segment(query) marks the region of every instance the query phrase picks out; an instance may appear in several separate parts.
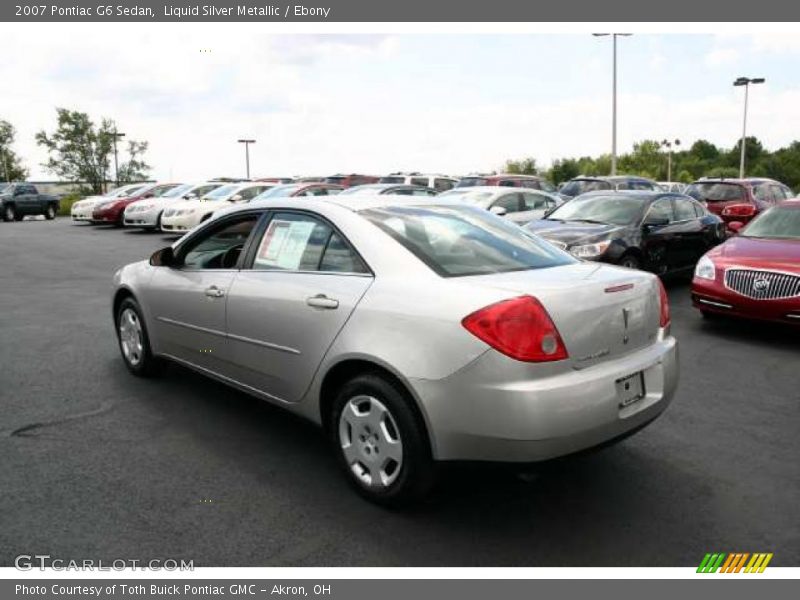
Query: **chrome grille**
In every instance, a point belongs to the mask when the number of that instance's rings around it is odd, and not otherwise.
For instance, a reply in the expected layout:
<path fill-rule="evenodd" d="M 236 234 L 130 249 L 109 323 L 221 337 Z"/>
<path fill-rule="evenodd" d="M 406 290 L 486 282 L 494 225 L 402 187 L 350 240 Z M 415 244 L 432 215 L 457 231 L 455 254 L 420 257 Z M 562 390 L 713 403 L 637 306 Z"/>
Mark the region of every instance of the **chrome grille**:
<path fill-rule="evenodd" d="M 743 269 L 728 269 L 725 274 L 725 283 L 726 287 L 746 297 L 758 300 L 768 300 L 790 298 L 800 296 L 800 276 L 778 272 Z"/>

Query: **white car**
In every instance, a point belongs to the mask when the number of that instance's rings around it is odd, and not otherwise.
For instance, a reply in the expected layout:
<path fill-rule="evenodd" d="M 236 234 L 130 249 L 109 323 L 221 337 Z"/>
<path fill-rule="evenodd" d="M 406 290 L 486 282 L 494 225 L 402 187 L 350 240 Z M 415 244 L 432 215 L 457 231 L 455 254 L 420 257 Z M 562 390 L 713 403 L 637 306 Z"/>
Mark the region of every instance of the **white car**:
<path fill-rule="evenodd" d="M 119 198 L 123 198 L 134 194 L 142 188 L 150 184 L 141 183 L 122 186 L 113 190 L 105 195 L 101 195 L 89 196 L 74 203 L 71 208 L 71 220 L 78 221 L 91 222 L 94 208 L 100 203 Z"/>
<path fill-rule="evenodd" d="M 167 233 L 186 232 L 207 219 L 217 210 L 228 207 L 230 203 L 248 202 L 264 191 L 276 184 L 271 182 L 247 182 L 222 185 L 201 197 L 193 200 L 188 200 L 166 208 L 162 213 L 160 230 Z"/>
<path fill-rule="evenodd" d="M 394 173 L 380 178 L 378 183 L 415 185 L 434 189 L 441 193 L 453 189 L 459 181 L 457 178 L 436 174 L 406 173 Z"/>
<path fill-rule="evenodd" d="M 136 201 L 127 206 L 124 213 L 124 225 L 146 229 L 160 229 L 162 214 L 169 207 L 180 202 L 202 197 L 223 185 L 221 182 L 205 182 L 198 184 L 184 184 L 176 187 L 159 197 L 149 198 Z"/>
<path fill-rule="evenodd" d="M 513 222 L 523 224 L 542 218 L 546 213 L 563 203 L 563 199 L 555 195 L 543 191 L 526 188 L 499 186 L 476 186 L 458 188 L 443 193 L 436 197 L 462 201 L 467 204 L 478 206 L 500 216 L 504 216 Z"/>

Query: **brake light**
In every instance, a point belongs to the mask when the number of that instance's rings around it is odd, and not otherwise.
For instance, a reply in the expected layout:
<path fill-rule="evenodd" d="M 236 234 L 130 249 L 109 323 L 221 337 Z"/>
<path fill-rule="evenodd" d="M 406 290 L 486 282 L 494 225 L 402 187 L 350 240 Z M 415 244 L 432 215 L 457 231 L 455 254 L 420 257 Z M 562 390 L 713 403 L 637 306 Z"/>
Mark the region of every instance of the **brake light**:
<path fill-rule="evenodd" d="M 660 319 L 659 323 L 661 328 L 665 328 L 669 326 L 671 320 L 669 302 L 668 296 L 664 286 L 661 280 L 657 279 L 659 290 L 660 312 Z"/>
<path fill-rule="evenodd" d="M 722 216 L 735 217 L 751 217 L 755 215 L 756 209 L 754 205 L 750 204 L 735 204 L 725 207 L 722 211 Z"/>
<path fill-rule="evenodd" d="M 555 325 L 546 310 L 537 299 L 531 296 L 522 296 L 490 305 L 469 315 L 462 320 L 462 325 L 471 333 L 498 351 L 514 359 L 527 362 L 546 362 L 562 360 L 568 358 L 567 350 Z"/>

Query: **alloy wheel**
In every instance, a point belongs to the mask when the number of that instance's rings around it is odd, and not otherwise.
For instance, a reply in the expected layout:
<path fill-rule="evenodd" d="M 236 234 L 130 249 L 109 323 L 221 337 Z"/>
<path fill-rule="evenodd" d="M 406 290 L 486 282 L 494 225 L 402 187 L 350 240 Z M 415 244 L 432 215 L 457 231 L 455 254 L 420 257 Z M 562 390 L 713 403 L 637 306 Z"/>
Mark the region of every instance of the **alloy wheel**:
<path fill-rule="evenodd" d="M 132 308 L 127 308 L 121 313 L 119 323 L 119 335 L 120 343 L 124 357 L 133 366 L 137 366 L 142 360 L 144 351 L 142 326 L 138 315 Z"/>

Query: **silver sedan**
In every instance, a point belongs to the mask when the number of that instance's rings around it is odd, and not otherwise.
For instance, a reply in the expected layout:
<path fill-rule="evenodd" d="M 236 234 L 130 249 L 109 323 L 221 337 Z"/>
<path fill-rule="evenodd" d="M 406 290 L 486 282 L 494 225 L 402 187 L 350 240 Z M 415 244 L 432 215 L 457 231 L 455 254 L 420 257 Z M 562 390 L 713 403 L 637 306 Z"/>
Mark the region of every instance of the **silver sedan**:
<path fill-rule="evenodd" d="M 661 414 L 673 396 L 678 380 L 677 345 L 669 330 L 669 306 L 659 278 L 647 273 L 578 260 L 490 212 L 454 201 L 386 196 L 343 197 L 261 200 L 222 211 L 146 261 L 126 265 L 114 276 L 113 315 L 124 363 L 136 375 L 155 375 L 165 360 L 177 362 L 314 421 L 328 433 L 344 473 L 365 497 L 388 505 L 419 499 L 433 486 L 437 462 L 456 460 L 539 462 L 631 435 Z"/>

